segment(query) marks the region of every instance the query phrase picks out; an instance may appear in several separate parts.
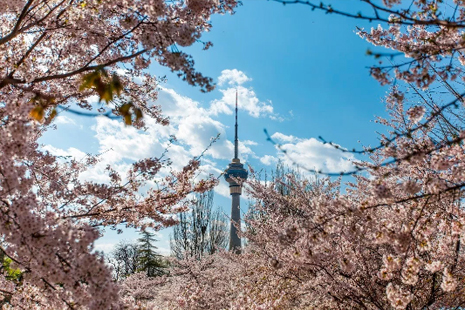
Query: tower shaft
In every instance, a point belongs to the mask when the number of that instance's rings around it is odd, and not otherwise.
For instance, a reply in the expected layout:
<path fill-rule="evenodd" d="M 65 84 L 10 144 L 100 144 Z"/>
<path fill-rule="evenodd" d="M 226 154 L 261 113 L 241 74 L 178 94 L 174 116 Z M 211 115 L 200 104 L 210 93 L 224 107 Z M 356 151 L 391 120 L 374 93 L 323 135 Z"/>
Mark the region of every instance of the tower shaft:
<path fill-rule="evenodd" d="M 238 229 L 236 228 L 236 224 L 239 228 L 241 224 L 240 207 L 240 193 L 231 193 L 232 200 L 231 213 L 230 237 L 229 248 L 230 251 L 234 251 L 237 254 L 241 253 L 241 239 L 238 235 Z"/>

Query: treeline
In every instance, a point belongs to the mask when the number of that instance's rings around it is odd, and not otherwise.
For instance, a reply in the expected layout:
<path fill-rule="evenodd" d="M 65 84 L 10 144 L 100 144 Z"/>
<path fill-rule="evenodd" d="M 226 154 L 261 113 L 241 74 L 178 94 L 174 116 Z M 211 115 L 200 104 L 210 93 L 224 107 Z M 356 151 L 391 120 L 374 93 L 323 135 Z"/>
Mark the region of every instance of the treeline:
<path fill-rule="evenodd" d="M 189 258 L 201 259 L 205 255 L 214 253 L 220 249 L 225 249 L 228 243 L 228 228 L 226 216 L 218 208 L 213 210 L 213 202 L 214 194 L 212 190 L 208 192 L 196 195 L 192 205 L 189 211 L 179 214 L 179 223 L 173 228 L 173 232 L 170 237 L 170 242 L 171 256 L 178 259 Z M 148 277 L 154 277 L 169 274 L 170 258 L 159 254 L 156 244 L 157 240 L 154 233 L 147 231 L 142 231 L 140 238 L 135 241 L 122 241 L 117 244 L 112 252 L 105 256 L 106 261 L 112 268 L 115 281 L 121 280 L 133 274 L 142 272 Z"/>
<path fill-rule="evenodd" d="M 117 244 L 115 248 L 106 258 L 107 263 L 112 267 L 115 280 L 120 280 L 139 272 L 143 272 L 149 277 L 153 277 L 162 275 L 166 273 L 166 269 L 169 264 L 165 258 L 157 252 L 157 248 L 154 243 L 159 240 L 155 239 L 155 234 L 148 231 L 142 231 L 140 238 L 133 242 L 123 241 Z"/>

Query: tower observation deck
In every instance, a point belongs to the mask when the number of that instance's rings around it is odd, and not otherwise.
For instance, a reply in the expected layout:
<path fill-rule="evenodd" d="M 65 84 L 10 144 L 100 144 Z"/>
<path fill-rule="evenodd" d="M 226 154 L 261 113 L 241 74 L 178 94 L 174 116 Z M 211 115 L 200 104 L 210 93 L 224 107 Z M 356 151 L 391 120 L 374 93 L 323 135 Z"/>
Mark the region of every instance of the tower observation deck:
<path fill-rule="evenodd" d="M 242 185 L 235 181 L 237 180 L 241 180 L 245 181 L 248 177 L 248 173 L 246 169 L 244 169 L 243 165 L 240 161 L 238 151 L 238 95 L 236 90 L 235 124 L 234 156 L 234 157 L 225 172 L 224 177 L 229 184 L 230 194 L 232 198 L 231 213 L 230 238 L 229 250 L 237 253 L 241 253 L 241 240 L 237 233 L 238 231 L 234 223 L 240 227 L 241 220 L 240 209 L 240 196 L 242 192 Z"/>

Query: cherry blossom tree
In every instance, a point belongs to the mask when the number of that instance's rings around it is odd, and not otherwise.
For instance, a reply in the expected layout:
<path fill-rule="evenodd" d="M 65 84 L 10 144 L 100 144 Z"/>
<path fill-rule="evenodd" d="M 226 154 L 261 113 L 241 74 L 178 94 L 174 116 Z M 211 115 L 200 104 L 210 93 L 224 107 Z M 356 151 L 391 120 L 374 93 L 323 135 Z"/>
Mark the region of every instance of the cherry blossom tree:
<path fill-rule="evenodd" d="M 463 147 L 464 131 L 462 97 L 460 90 L 463 77 L 461 61 L 464 12 L 464 4 L 460 1 L 383 1 L 384 5 L 378 5 L 371 1 L 362 1 L 373 9 L 374 16 L 339 11 L 328 5 L 314 5 L 310 1 L 303 4 L 331 13 L 385 22 L 369 31 L 360 29 L 359 34 L 373 44 L 399 51 L 411 60 L 393 65 L 373 67 L 371 73 L 383 84 L 393 83 L 392 77 L 407 82 L 403 91 L 399 86 L 392 87 L 386 101 L 391 118 L 377 120 L 390 128 L 388 134 L 382 136 L 380 145 L 359 151 L 341 150 L 371 155 L 370 161 L 356 163 L 357 170 L 342 174 L 358 174 L 353 182 L 348 183 L 344 193 L 334 188 L 338 183 L 329 183 L 315 198 L 307 183 L 294 180 L 294 194 L 284 196 L 258 182 L 250 182 L 253 194 L 263 199 L 263 207 L 269 216 L 254 226 L 253 234 L 247 234 L 254 251 L 261 251 L 277 269 L 276 273 L 300 283 L 291 290 L 303 290 L 298 307 L 357 309 L 396 309 L 461 308 L 464 302 L 462 294 L 464 278 L 463 269 L 463 188 L 465 184 L 463 172 Z M 443 98 L 437 96 L 431 97 L 429 88 L 439 85 L 449 92 L 444 105 L 439 103 Z M 409 93 L 415 93 L 419 102 L 408 97 Z"/>
<path fill-rule="evenodd" d="M 20 281 L 9 281 L 5 274 L 0 275 L 1 288 L 0 295 L 8 309 L 121 309 L 124 305 L 118 294 L 120 286 L 112 280 L 110 270 L 93 248 L 93 243 L 99 236 L 99 227 L 123 224 L 134 228 L 158 227 L 175 224 L 175 219 L 168 214 L 186 210 L 182 200 L 191 192 L 204 192 L 217 182 L 214 178 L 193 182 L 200 164 L 196 158 L 180 171 L 161 177 L 157 173 L 171 163 L 165 157 L 143 159 L 133 164 L 127 175 L 122 175 L 109 166 L 107 169 L 109 182 L 105 184 L 82 180 L 80 174 L 97 163 L 100 156 L 89 156 L 83 160 L 58 158 L 40 149 L 37 140 L 48 127 L 53 126 L 53 120 L 59 111 L 64 110 L 80 114 L 122 117 L 126 123 L 142 129 L 144 118 L 154 118 L 159 124 L 168 124 L 158 106 L 153 104 L 157 94 L 157 77 L 148 73 L 147 69 L 152 61 L 168 67 L 188 83 L 206 91 L 213 89 L 212 80 L 195 71 L 193 59 L 178 48 L 201 42 L 207 49 L 212 43 L 200 41 L 202 32 L 210 30 L 210 15 L 231 13 L 237 4 L 236 0 L 140 1 L 79 1 L 20 0 L 16 1 L 1 1 L 0 46 L 0 185 L 0 226 L 1 252 L 22 272 Z M 158 182 L 158 187 L 143 191 L 154 181 Z M 97 109 L 98 113 L 79 111 Z"/>
<path fill-rule="evenodd" d="M 463 73 L 462 65 L 464 60 L 463 51 L 464 40 L 462 34 L 465 23 L 465 9 L 462 1 L 457 0 L 447 1 L 425 0 L 413 1 L 391 0 L 376 1 L 370 0 L 355 0 L 351 2 L 360 4 L 357 11 L 345 11 L 338 8 L 338 1 L 326 1 L 320 2 L 297 0 L 274 0 L 272 1 L 290 5 L 305 5 L 314 10 L 366 21 L 379 23 L 378 27 L 373 27 L 370 31 L 363 29 L 359 29 L 359 35 L 374 45 L 394 50 L 392 53 L 368 51 L 368 55 L 374 55 L 379 60 L 382 56 L 397 57 L 402 55 L 409 59 L 392 64 L 381 61 L 379 65 L 373 66 L 370 73 L 382 83 L 387 85 L 392 77 L 416 84 L 419 87 L 425 88 L 435 81 L 436 77 L 443 79 L 449 78 L 453 80 Z"/>
<path fill-rule="evenodd" d="M 249 241 L 243 254 L 219 253 L 204 259 L 179 262 L 180 269 L 167 296 L 170 308 L 187 309 L 458 309 L 464 307 L 465 260 L 463 245 L 465 233 L 464 195 L 465 179 L 463 103 L 463 32 L 465 16 L 465 2 L 422 0 L 414 1 L 386 0 L 379 2 L 369 0 L 359 1 L 371 8 L 370 12 L 344 12 L 331 5 L 312 1 L 276 0 L 282 3 L 303 5 L 329 13 L 380 22 L 380 26 L 369 30 L 359 29 L 359 35 L 374 45 L 394 49 L 394 53 L 368 52 L 383 61 L 386 55 L 394 64 L 374 66 L 370 72 L 383 84 L 393 84 L 385 101 L 390 117 L 376 120 L 388 127 L 387 133 L 380 137 L 381 145 L 357 151 L 342 149 L 337 145 L 326 141 L 342 151 L 368 155 L 370 159 L 354 163 L 357 169 L 340 174 L 354 176 L 350 182 L 343 184 L 342 180 L 320 179 L 315 182 L 289 176 L 266 183 L 257 178 L 248 180 L 248 192 L 258 201 L 253 210 L 261 215 L 246 219 L 248 229 L 242 233 Z M 448 91 L 448 95 L 439 96 L 432 91 L 439 85 Z M 407 59 L 400 59 L 399 52 Z"/>
<path fill-rule="evenodd" d="M 386 166 L 380 166 L 375 163 L 390 155 L 387 148 L 374 153 L 371 163 L 360 163 L 369 170 L 371 176 L 359 175 L 341 191 L 341 181 L 332 181 L 328 178 L 315 181 L 297 179 L 290 174 L 285 180 L 278 179 L 266 184 L 257 179 L 248 181 L 249 191 L 259 201 L 253 210 L 259 211 L 261 216 L 247 219 L 249 230 L 242 233 L 249 241 L 243 254 L 221 253 L 203 259 L 179 261 L 167 294 L 162 299 L 168 301 L 167 308 L 182 309 L 390 309 L 456 308 L 464 305 L 463 289 L 465 264 L 462 243 L 464 232 L 463 195 L 456 179 L 461 178 L 463 149 L 458 144 L 438 151 Z M 396 140 L 397 147 L 408 154 L 416 147 L 430 141 L 430 136 L 417 134 L 413 137 L 404 137 Z M 400 114 L 408 121 L 408 114 L 397 104 L 392 111 L 393 120 L 390 124 L 397 124 Z M 447 160 L 454 160 L 453 164 L 443 160 L 447 149 Z M 288 191 L 283 195 L 282 186 L 288 186 Z"/>
<path fill-rule="evenodd" d="M 188 258 L 174 262 L 171 276 L 151 280 L 141 273 L 130 276 L 120 286 L 111 280 L 111 273 L 92 248 L 100 226 L 159 227 L 176 223 L 169 214 L 188 209 L 182 200 L 190 193 L 206 191 L 216 183 L 214 179 L 192 182 L 200 163 L 195 159 L 181 171 L 157 180 L 160 185 L 140 196 L 143 187 L 156 178 L 160 169 L 170 164 L 164 157 L 137 161 L 125 177 L 108 166 L 109 183 L 101 184 L 80 180 L 79 173 L 98 162 L 99 156 L 90 156 L 82 161 L 58 159 L 38 148 L 37 140 L 60 108 L 79 113 L 74 107 L 90 109 L 94 106 L 88 98 L 94 94 L 101 103 L 102 114 L 121 116 L 127 124 L 143 127 L 143 117 L 152 117 L 162 124 L 166 123 L 158 107 L 146 103 L 156 99 L 156 79 L 145 70 L 153 60 L 178 73 L 181 78 L 205 91 L 211 90 L 212 82 L 194 70 L 192 58 L 178 50 L 177 46 L 188 46 L 199 40 L 202 32 L 210 28 L 210 14 L 232 12 L 236 1 L 190 1 L 114 2 L 109 4 L 98 1 L 4 1 L 0 37 L 2 73 L 0 80 L 1 123 L 0 191 L 2 206 L 0 214 L 1 251 L 22 276 L 12 279 L 5 273 L 0 276 L 3 307 L 35 309 L 117 309 L 134 307 L 184 309 L 399 309 L 456 308 L 464 306 L 465 267 L 463 245 L 465 218 L 463 213 L 464 161 L 464 132 L 461 84 L 463 80 L 463 35 L 465 8 L 463 1 L 420 0 L 416 1 L 386 0 L 379 2 L 363 0 L 370 12 L 344 12 L 328 4 L 311 2 L 275 0 L 284 3 L 303 4 L 317 10 L 382 23 L 371 30 L 359 29 L 359 35 L 374 45 L 392 49 L 394 53 L 368 52 L 379 59 L 386 55 L 397 63 L 372 67 L 371 74 L 383 84 L 394 84 L 385 101 L 391 117 L 377 121 L 390 127 L 378 146 L 351 152 L 369 155 L 371 159 L 355 163 L 356 170 L 343 173 L 355 178 L 341 189 L 341 180 L 320 179 L 316 183 L 290 176 L 267 183 L 252 178 L 248 183 L 248 190 L 258 203 L 254 208 L 261 216 L 250 218 L 244 235 L 249 241 L 242 255 L 220 252 L 200 260 Z M 442 85 L 450 94 L 441 105 L 437 96 L 430 101 L 427 95 L 434 85 Z M 413 91 L 421 100 L 412 101 L 408 95 Z M 405 89 L 398 86 L 399 79 L 406 83 Z"/>

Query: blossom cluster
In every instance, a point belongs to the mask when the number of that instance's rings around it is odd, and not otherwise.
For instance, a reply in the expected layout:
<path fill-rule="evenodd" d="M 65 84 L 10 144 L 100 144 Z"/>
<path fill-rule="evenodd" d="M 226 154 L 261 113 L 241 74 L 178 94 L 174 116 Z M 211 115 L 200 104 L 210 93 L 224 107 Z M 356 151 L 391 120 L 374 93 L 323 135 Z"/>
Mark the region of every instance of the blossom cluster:
<path fill-rule="evenodd" d="M 357 163 L 360 173 L 342 186 L 342 181 L 319 177 L 311 181 L 293 174 L 265 183 L 258 176 L 250 178 L 245 187 L 256 202 L 245 219 L 247 228 L 241 234 L 248 242 L 242 254 L 219 253 L 201 261 L 181 261 L 172 280 L 172 293 L 164 293 L 165 299 L 171 302 L 166 308 L 185 309 L 446 309 L 461 307 L 465 302 L 465 263 L 463 246 L 465 235 L 464 189 L 465 185 L 465 124 L 462 116 L 464 112 L 462 91 L 457 90 L 465 79 L 463 69 L 464 55 L 465 2 L 457 0 L 449 2 L 432 0 L 412 1 L 390 0 L 378 1 L 364 0 L 376 12 L 372 19 L 387 22 L 369 30 L 360 29 L 359 35 L 370 43 L 400 52 L 408 60 L 372 68 L 371 74 L 383 84 L 394 84 L 385 101 L 390 117 L 377 119 L 378 123 L 385 125 L 389 130 L 380 137 L 381 145 L 360 152 L 370 156 L 369 160 Z M 322 3 L 318 5 L 310 1 L 277 1 L 287 3 L 300 3 L 326 12 L 367 19 L 363 14 L 344 13 Z M 433 88 L 445 90 L 447 99 L 438 97 Z M 452 98 L 451 103 L 441 106 L 440 102 Z M 391 14 L 385 20 L 382 14 Z M 399 81 L 406 81 L 404 88 Z"/>
<path fill-rule="evenodd" d="M 160 170 L 169 166 L 171 162 L 162 158 L 150 158 L 134 163 L 126 175 L 121 175 L 111 167 L 107 168 L 108 183 L 101 183 L 82 180 L 81 173 L 98 162 L 100 157 L 90 155 L 81 161 L 58 158 L 40 148 L 38 140 L 45 130 L 56 127 L 53 120 L 60 108 L 73 111 L 71 106 L 89 110 L 98 108 L 105 115 L 122 116 L 127 124 L 132 124 L 137 128 L 144 128 L 144 118 L 153 118 L 163 126 L 169 122 L 154 103 L 157 97 L 157 77 L 150 74 L 147 69 L 151 62 L 157 62 L 178 73 L 183 79 L 205 91 L 213 89 L 212 81 L 195 70 L 192 58 L 176 48 L 191 45 L 200 40 L 203 33 L 211 28 L 210 15 L 232 12 L 237 4 L 236 0 L 144 1 L 121 0 L 111 1 L 1 0 L 0 5 L 0 136 L 0 258 L 10 258 L 21 272 L 20 279 L 9 280 L 0 275 L 0 282 L 11 281 L 0 290 L 1 304 L 8 309 L 121 309 L 125 304 L 119 296 L 120 286 L 112 280 L 111 271 L 94 249 L 94 241 L 100 237 L 99 227 L 123 225 L 139 228 L 151 227 L 158 228 L 176 223 L 172 214 L 184 210 L 186 197 L 193 192 L 207 190 L 217 183 L 213 177 L 199 182 L 193 180 L 198 175 L 199 161 L 194 159 L 180 171 L 160 176 Z M 147 190 L 147 184 L 155 181 L 160 186 Z M 96 95 L 102 102 L 96 104 L 91 97 Z M 212 45 L 205 41 L 205 47 Z"/>

